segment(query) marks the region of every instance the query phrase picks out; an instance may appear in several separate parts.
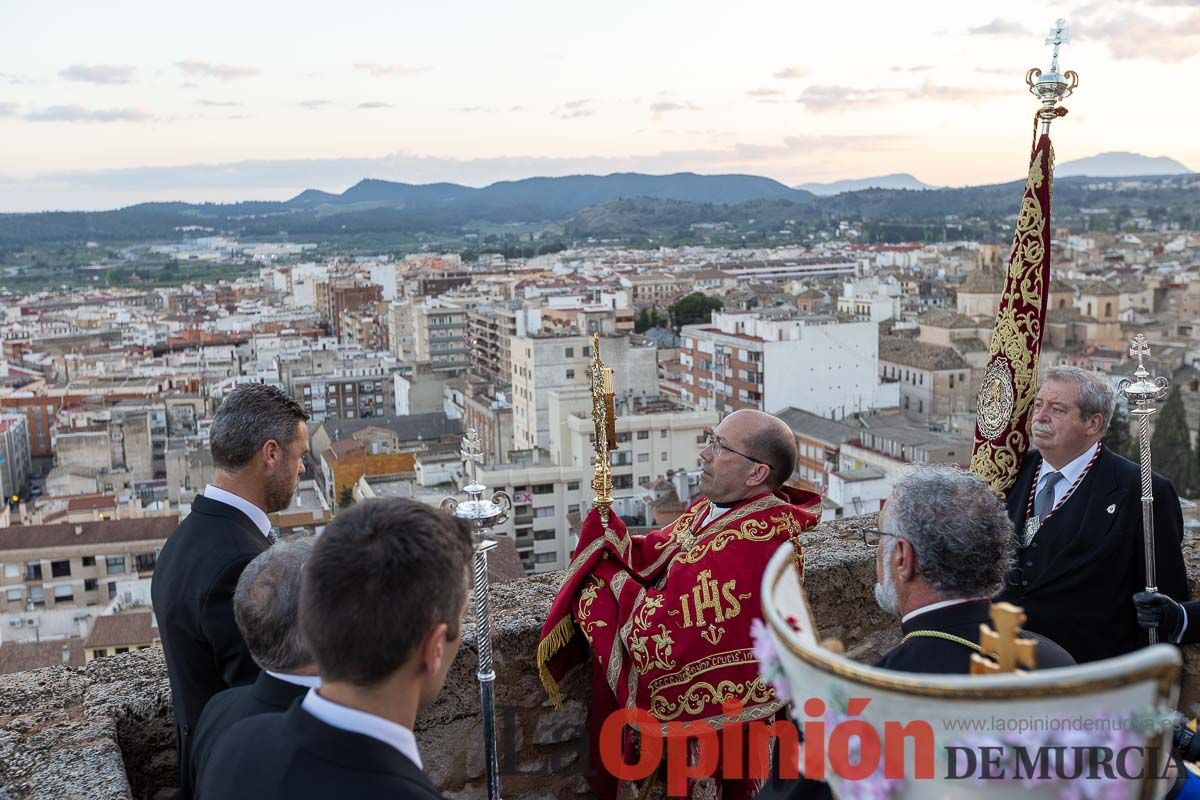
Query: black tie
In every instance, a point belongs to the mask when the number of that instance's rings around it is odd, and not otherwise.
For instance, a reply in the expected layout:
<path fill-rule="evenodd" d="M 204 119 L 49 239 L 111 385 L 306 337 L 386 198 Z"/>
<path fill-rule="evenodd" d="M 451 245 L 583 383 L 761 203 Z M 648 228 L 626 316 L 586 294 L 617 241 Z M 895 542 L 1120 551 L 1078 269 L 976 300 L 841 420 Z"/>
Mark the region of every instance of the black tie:
<path fill-rule="evenodd" d="M 1056 485 L 1063 477 L 1061 473 L 1054 471 L 1045 476 L 1043 485 L 1036 495 L 1034 505 L 1034 512 L 1040 522 L 1046 518 L 1054 507 L 1054 490 Z"/>

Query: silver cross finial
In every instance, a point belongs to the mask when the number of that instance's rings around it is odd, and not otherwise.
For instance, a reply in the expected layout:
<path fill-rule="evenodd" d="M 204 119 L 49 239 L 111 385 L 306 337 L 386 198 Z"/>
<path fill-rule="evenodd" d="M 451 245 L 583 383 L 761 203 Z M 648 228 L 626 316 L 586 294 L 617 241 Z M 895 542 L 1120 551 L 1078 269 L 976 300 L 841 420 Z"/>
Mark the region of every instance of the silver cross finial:
<path fill-rule="evenodd" d="M 1144 366 L 1143 359 L 1151 354 L 1147 339 L 1144 334 L 1139 333 L 1134 338 L 1130 350 L 1130 356 L 1138 358 L 1138 373 L 1144 372 Z"/>
<path fill-rule="evenodd" d="M 1050 31 L 1045 41 L 1046 45 L 1053 45 L 1052 58 L 1050 69 L 1050 73 L 1057 73 L 1058 69 L 1059 49 L 1061 45 L 1070 42 L 1070 38 L 1067 24 L 1065 19 L 1061 18 L 1056 21 L 1055 25 Z"/>
<path fill-rule="evenodd" d="M 483 461 L 478 435 L 475 429 L 471 427 L 463 438 L 460 455 L 464 463 L 464 470 L 469 484 L 478 484 L 478 467 Z"/>

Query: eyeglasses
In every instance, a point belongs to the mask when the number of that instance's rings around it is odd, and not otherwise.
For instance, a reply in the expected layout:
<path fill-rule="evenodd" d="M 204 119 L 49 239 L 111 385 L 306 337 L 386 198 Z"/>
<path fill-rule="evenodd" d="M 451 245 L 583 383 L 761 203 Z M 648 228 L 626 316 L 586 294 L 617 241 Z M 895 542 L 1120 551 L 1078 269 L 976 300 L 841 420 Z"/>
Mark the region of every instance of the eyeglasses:
<path fill-rule="evenodd" d="M 887 532 L 877 528 L 869 528 L 861 531 L 861 537 L 864 544 L 870 547 L 877 547 L 883 536 L 897 536 L 897 534 Z"/>
<path fill-rule="evenodd" d="M 719 440 L 715 435 L 710 433 L 706 438 L 705 444 L 702 450 L 707 449 L 711 449 L 714 459 L 718 457 L 722 451 L 727 451 L 740 456 L 754 463 L 771 466 L 765 462 L 734 449 Z"/>

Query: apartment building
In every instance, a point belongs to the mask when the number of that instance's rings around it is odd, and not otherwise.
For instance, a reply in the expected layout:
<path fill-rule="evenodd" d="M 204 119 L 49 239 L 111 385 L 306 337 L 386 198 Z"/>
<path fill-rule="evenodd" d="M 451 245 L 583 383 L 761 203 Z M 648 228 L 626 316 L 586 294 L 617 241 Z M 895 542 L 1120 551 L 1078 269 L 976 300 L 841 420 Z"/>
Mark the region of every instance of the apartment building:
<path fill-rule="evenodd" d="M 549 414 L 548 391 L 589 385 L 588 369 L 590 365 L 592 336 L 582 335 L 539 335 L 511 338 L 514 449 L 525 450 L 549 445 Z M 639 336 L 601 336 L 601 355 L 606 364 L 613 369 L 616 394 L 623 396 L 657 396 L 657 354 L 650 340 Z"/>
<path fill-rule="evenodd" d="M 537 333 L 541 326 L 541 309 L 528 309 L 516 304 L 503 305 L 485 304 L 472 309 L 468 315 L 469 358 L 471 371 L 483 377 L 509 385 L 512 379 L 511 339 L 515 336 L 525 336 L 532 331 Z"/>
<path fill-rule="evenodd" d="M 317 301 L 324 300 L 324 306 L 318 306 L 324 318 L 330 322 L 335 336 L 340 338 L 342 317 L 345 311 L 359 308 L 365 305 L 383 301 L 383 291 L 381 286 L 364 281 L 341 279 L 334 279 L 329 282 L 324 298 L 317 297 Z"/>
<path fill-rule="evenodd" d="M 823 417 L 839 418 L 876 407 L 880 401 L 878 386 L 878 325 L 868 321 L 848 321 L 833 315 L 803 315 L 771 319 L 757 311 L 713 314 L 711 324 L 683 326 L 680 354 L 682 401 L 695 408 L 717 410 L 721 416 L 743 408 L 774 412 L 793 406 Z"/>
<path fill-rule="evenodd" d="M 387 323 L 387 305 L 382 303 L 370 303 L 364 306 L 343 310 L 339 327 L 339 342 L 350 345 L 360 347 L 365 350 L 387 352 L 389 348 L 389 327 Z"/>
<path fill-rule="evenodd" d="M 413 356 L 416 361 L 429 361 L 435 370 L 460 370 L 469 367 L 470 358 L 468 330 L 469 326 L 468 311 L 463 307 L 441 300 L 427 298 L 424 303 L 415 306 L 413 310 Z"/>
<path fill-rule="evenodd" d="M 0 592 L 4 592 L 0 611 L 15 612 L 30 609 L 106 604 L 117 595 L 117 582 L 153 575 L 158 552 L 179 522 L 175 515 L 129 519 L 45 525 L 18 526 L 0 529 Z"/>
<path fill-rule="evenodd" d="M 0 414 L 0 500 L 10 500 L 21 495 L 29 481 L 31 470 L 31 454 L 26 415 L 11 414 Z"/>
<path fill-rule="evenodd" d="M 888 335 L 879 340 L 879 376 L 882 380 L 898 384 L 900 408 L 905 417 L 916 422 L 926 423 L 973 411 L 976 399 L 972 388 L 970 364 L 954 348 Z"/>

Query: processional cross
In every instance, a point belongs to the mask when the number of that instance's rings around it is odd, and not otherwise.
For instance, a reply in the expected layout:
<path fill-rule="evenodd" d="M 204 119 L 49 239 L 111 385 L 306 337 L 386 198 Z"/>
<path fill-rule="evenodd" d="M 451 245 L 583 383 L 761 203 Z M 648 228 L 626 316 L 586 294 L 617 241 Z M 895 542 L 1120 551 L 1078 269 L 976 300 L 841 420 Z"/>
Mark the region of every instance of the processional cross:
<path fill-rule="evenodd" d="M 1059 49 L 1062 44 L 1071 43 L 1066 20 L 1061 18 L 1056 21 L 1055 26 L 1051 29 L 1045 41 L 1046 45 L 1053 45 L 1052 60 L 1050 70 L 1053 73 L 1058 73 L 1058 67 Z"/>

